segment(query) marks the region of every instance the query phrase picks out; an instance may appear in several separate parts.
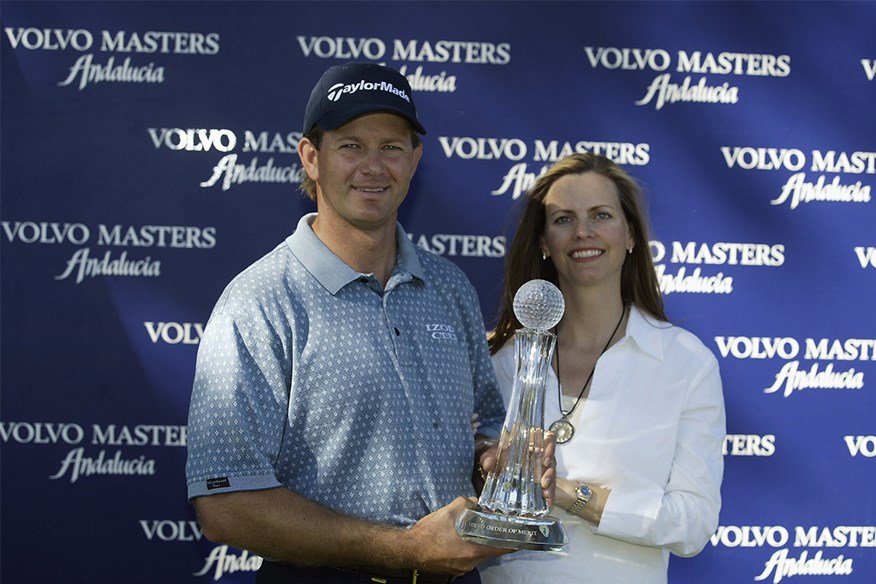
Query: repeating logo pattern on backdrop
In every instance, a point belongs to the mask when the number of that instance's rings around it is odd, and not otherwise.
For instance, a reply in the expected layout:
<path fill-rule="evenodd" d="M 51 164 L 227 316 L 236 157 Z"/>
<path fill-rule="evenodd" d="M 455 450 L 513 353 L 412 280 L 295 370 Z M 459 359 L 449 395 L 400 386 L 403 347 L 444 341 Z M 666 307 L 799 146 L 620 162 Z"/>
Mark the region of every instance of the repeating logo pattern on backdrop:
<path fill-rule="evenodd" d="M 423 18 L 429 4 L 409 6 L 418 27 L 355 21 L 329 34 L 320 28 L 309 3 L 279 3 L 269 9 L 286 23 L 282 38 L 249 32 L 245 19 L 228 24 L 180 3 L 168 18 L 145 3 L 124 3 L 124 19 L 113 3 L 92 3 L 78 13 L 49 3 L 37 10 L 6 2 L 3 11 L 4 58 L 16 63 L 4 71 L 4 108 L 17 108 L 22 98 L 33 111 L 3 129 L 10 148 L 48 152 L 48 129 L 34 121 L 44 116 L 71 124 L 70 117 L 109 102 L 130 116 L 134 143 L 110 145 L 126 157 L 136 150 L 146 178 L 184 161 L 178 196 L 192 198 L 193 213 L 174 221 L 158 208 L 134 219 L 113 219 L 111 206 L 57 218 L 38 205 L 60 196 L 101 198 L 65 182 L 61 187 L 5 164 L 0 241 L 9 266 L 26 262 L 26 271 L 4 269 L 3 278 L 48 303 L 80 283 L 87 294 L 106 278 L 128 278 L 134 286 L 195 277 L 183 272 L 191 258 L 217 260 L 218 223 L 198 217 L 198 205 L 238 203 L 238 192 L 285 193 L 299 181 L 297 146 L 301 136 L 289 112 L 258 122 L 174 111 L 176 99 L 210 99 L 198 84 L 206 75 L 221 84 L 231 62 L 253 54 L 277 61 L 294 78 L 302 61 L 315 68 L 358 59 L 392 65 L 408 78 L 415 96 L 438 101 L 436 130 L 429 135 L 429 154 L 483 187 L 460 193 L 433 176 L 440 202 L 420 213 L 453 205 L 485 215 L 483 224 L 453 220 L 408 230 L 412 242 L 436 254 L 477 263 L 497 272 L 509 242 L 490 227 L 495 209 L 509 209 L 553 162 L 573 152 L 594 152 L 659 178 L 692 168 L 662 169 L 673 146 L 693 147 L 715 185 L 732 185 L 735 209 L 781 217 L 769 230 L 745 230 L 746 235 L 704 229 L 649 242 L 662 293 L 681 304 L 703 302 L 718 315 L 732 299 L 757 302 L 745 285 L 758 277 L 793 271 L 801 250 L 805 230 L 831 229 L 844 238 L 827 252 L 842 271 L 835 298 L 816 298 L 813 304 L 845 301 L 845 294 L 871 284 L 876 266 L 876 238 L 864 228 L 848 237 L 845 224 L 871 217 L 876 158 L 871 137 L 849 139 L 850 124 L 872 124 L 871 110 L 843 112 L 854 91 L 872 90 L 876 72 L 872 44 L 853 43 L 855 22 L 845 22 L 844 42 L 809 51 L 810 39 L 795 38 L 780 23 L 796 18 L 794 2 L 782 7 L 781 17 L 740 15 L 738 21 L 771 37 L 761 39 L 740 29 L 705 46 L 694 40 L 686 47 L 655 27 L 638 41 L 628 33 L 580 30 L 547 46 L 525 34 L 538 23 L 499 19 L 492 30 L 473 17 L 469 35 L 431 33 Z M 26 470 L 13 480 L 64 488 L 77 496 L 104 488 L 157 491 L 175 483 L 168 512 L 133 511 L 113 537 L 135 536 L 145 552 L 188 559 L 172 563 L 163 576 L 197 581 L 251 578 L 263 559 L 247 551 L 207 542 L 193 512 L 187 515 L 181 464 L 188 434 L 181 420 L 125 420 L 122 413 L 93 411 L 87 403 L 58 419 L 26 414 L 0 420 L 0 440 L 6 465 L 27 457 Z M 728 404 L 765 409 L 756 419 L 729 418 L 722 454 L 734 473 L 797 470 L 802 449 L 797 431 L 813 407 L 867 408 L 873 397 L 866 380 L 876 358 L 871 309 L 865 296 L 853 321 L 816 331 L 778 314 L 779 324 L 752 322 L 746 313 L 719 330 L 705 314 L 706 340 L 721 361 Z M 729 563 L 741 581 L 778 583 L 799 576 L 798 581 L 858 582 L 869 575 L 876 533 L 865 501 L 848 512 L 845 500 L 819 502 L 817 519 L 807 509 L 779 509 L 753 526 L 725 512 L 704 553 L 714 567 Z M 630 131 L 620 123 L 600 132 L 590 129 L 586 112 L 577 128 L 544 127 L 530 120 L 472 124 L 467 110 L 483 111 L 483 104 L 467 102 L 473 86 L 495 81 L 499 92 L 481 96 L 502 117 L 501 91 L 534 81 L 521 74 L 547 49 L 544 74 L 606 80 L 598 90 L 618 102 L 607 114 L 636 116 L 647 123 Z M 128 326 L 123 343 L 162 355 L 161 370 L 144 374 L 166 377 L 171 369 L 180 392 L 188 391 L 191 380 L 166 363 L 191 357 L 201 341 L 211 298 L 193 315 L 156 305 L 128 320 L 112 305 L 91 319 L 100 332 L 101 352 L 120 340 L 99 329 L 101 320 L 123 319 Z M 870 427 L 838 421 L 811 439 L 850 477 L 872 476 L 876 438 Z M 825 97 L 809 112 L 796 111 L 793 133 L 781 128 L 719 128 L 727 115 L 798 106 L 788 92 L 830 53 L 837 81 L 816 78 L 806 90 Z M 4 411 L 24 407 L 8 397 L 32 388 L 30 369 L 4 376 Z M 113 386 L 117 399 L 150 399 L 151 381 Z M 690 136 L 685 125 L 715 123 L 713 141 L 680 143 Z M 725 481 L 725 501 L 773 486 Z M 608 4 L 580 7 L 564 6 L 574 17 L 618 10 Z M 439 342 L 452 343 L 456 331 L 433 323 L 426 332 Z M 100 132 L 103 117 L 75 138 L 96 151 L 88 131 Z M 566 95 L 556 94 L 551 103 L 580 110 Z M 462 4 L 447 9 L 469 16 L 480 8 Z M 15 124 L 42 131 L 33 143 Z M 4 341 L 15 347 L 20 331 L 4 331 Z M 139 107 L 150 100 L 169 105 L 165 111 Z M 241 240 L 222 225 L 223 244 Z M 835 133 L 821 120 L 806 119 L 810 112 L 831 119 Z M 518 3 L 508 14 L 527 13 L 530 3 Z M 16 191 L 22 181 L 35 185 L 26 195 Z M 343 21 L 350 7 L 338 6 L 338 23 Z M 264 20 L 268 5 L 250 8 Z M 4 360 L 5 372 L 20 366 L 12 360 Z M 85 559 L 90 546 L 74 552 Z M 213 3 L 221 14 L 229 3 Z M 17 317 L 18 306 L 3 313 Z"/>
<path fill-rule="evenodd" d="M 214 56 L 220 52 L 220 38 L 218 33 L 154 31 L 142 32 L 119 30 L 102 30 L 98 32 L 80 28 L 76 29 L 46 28 L 35 26 L 21 27 L 5 27 L 4 32 L 11 47 L 16 50 L 81 53 L 56 85 L 63 87 L 74 87 L 81 91 L 102 83 L 139 83 L 159 84 L 164 82 L 167 74 L 165 67 L 153 61 L 145 62 L 144 55 L 156 56 L 182 55 Z M 116 59 L 116 54 L 125 55 L 124 59 Z"/>
<path fill-rule="evenodd" d="M 168 250 L 209 250 L 216 246 L 216 227 L 157 225 L 114 225 L 100 224 L 91 227 L 85 223 L 55 222 L 35 220 L 5 220 L 0 223 L 2 235 L 6 242 L 15 244 L 78 247 L 64 265 L 58 268 L 54 280 L 70 280 L 78 285 L 87 279 L 102 277 L 114 277 L 155 278 L 161 276 L 162 259 L 140 253 L 141 249 L 154 250 L 164 258 Z"/>

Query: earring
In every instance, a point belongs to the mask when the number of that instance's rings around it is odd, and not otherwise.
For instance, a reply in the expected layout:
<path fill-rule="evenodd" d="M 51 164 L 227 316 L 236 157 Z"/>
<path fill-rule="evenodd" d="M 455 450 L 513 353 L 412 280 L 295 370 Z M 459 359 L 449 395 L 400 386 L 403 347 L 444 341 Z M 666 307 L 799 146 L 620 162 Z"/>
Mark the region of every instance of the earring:
<path fill-rule="evenodd" d="M 547 253 L 544 251 L 542 251 L 542 255 L 543 259 L 544 260 L 546 261 L 548 257 Z"/>
<path fill-rule="evenodd" d="M 633 246 L 632 246 L 627 250 L 628 252 L 628 254 L 632 254 L 633 250 Z"/>

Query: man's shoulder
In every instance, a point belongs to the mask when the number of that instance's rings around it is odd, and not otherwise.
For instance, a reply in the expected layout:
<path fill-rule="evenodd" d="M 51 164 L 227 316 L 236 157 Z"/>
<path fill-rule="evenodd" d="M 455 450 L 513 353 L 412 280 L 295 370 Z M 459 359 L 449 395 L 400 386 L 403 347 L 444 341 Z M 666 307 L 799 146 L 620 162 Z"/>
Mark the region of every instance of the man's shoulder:
<path fill-rule="evenodd" d="M 245 281 L 262 278 L 269 274 L 283 273 L 293 255 L 284 241 L 254 261 L 240 272 L 231 280 L 230 285 L 240 281 Z"/>
<path fill-rule="evenodd" d="M 289 250 L 284 241 L 252 263 L 240 272 L 227 284 L 220 297 L 219 304 L 227 306 L 232 306 L 257 304 L 288 289 L 289 282 L 294 280 L 294 270 L 291 265 L 295 261 L 295 257 Z"/>

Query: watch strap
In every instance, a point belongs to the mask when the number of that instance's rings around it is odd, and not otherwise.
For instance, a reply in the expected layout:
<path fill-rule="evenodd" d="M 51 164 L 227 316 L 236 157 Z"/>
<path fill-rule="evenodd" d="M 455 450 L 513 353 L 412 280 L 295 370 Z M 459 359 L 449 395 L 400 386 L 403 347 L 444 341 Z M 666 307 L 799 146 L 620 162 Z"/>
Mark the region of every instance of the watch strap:
<path fill-rule="evenodd" d="M 589 501 L 592 496 L 592 490 L 586 484 L 579 484 L 575 491 L 577 495 L 577 498 L 573 504 L 567 509 L 570 514 L 575 514 L 583 508 Z"/>

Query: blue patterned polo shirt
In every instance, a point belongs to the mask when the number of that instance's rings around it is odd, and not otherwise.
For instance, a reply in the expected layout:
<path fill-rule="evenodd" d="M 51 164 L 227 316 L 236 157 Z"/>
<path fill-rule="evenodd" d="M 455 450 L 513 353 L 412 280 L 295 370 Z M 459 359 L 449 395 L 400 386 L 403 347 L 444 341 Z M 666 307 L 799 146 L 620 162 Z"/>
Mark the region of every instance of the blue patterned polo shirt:
<path fill-rule="evenodd" d="M 473 495 L 471 476 L 474 449 L 471 415 L 478 412 L 483 434 L 497 435 L 504 418 L 504 408 L 490 360 L 476 291 L 460 269 L 449 261 L 414 246 L 399 225 L 397 232 L 399 248 L 397 264 L 384 291 L 375 276 L 356 272 L 332 253 L 312 232 L 313 213 L 302 218 L 292 236 L 236 277 L 223 292 L 208 322 L 199 349 L 189 418 L 187 476 L 189 497 L 282 486 L 330 508 L 376 522 L 409 525 L 460 495 Z"/>

